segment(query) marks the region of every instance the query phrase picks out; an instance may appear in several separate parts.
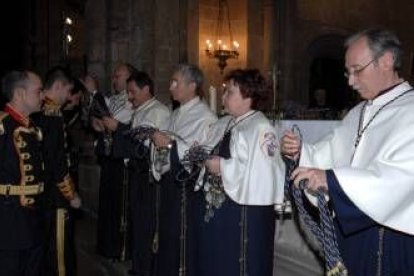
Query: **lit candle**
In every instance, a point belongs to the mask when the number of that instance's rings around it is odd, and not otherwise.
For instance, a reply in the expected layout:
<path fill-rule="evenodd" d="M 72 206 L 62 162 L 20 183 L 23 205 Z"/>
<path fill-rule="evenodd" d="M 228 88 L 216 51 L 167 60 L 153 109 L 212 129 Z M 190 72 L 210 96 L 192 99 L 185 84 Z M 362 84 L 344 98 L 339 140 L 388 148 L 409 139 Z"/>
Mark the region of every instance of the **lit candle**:
<path fill-rule="evenodd" d="M 206 41 L 206 50 L 209 50 L 210 46 L 209 48 L 211 42 L 210 41 L 208 38 Z"/>
<path fill-rule="evenodd" d="M 217 91 L 215 87 L 214 86 L 210 86 L 209 89 L 209 104 L 211 109 L 215 114 L 217 111 Z"/>

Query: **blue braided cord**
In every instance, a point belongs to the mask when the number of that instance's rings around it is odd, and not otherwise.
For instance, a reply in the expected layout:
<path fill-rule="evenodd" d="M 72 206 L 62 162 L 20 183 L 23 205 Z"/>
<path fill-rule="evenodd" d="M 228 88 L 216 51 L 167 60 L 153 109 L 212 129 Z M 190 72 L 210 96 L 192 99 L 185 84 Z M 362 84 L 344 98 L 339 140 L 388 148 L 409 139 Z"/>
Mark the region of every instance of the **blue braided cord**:
<path fill-rule="evenodd" d="M 122 134 L 127 135 L 128 135 L 133 139 L 142 141 L 147 139 L 151 139 L 152 135 L 157 131 L 158 131 L 169 136 L 170 136 L 171 139 L 179 140 L 184 143 L 184 144 L 189 145 L 186 140 L 177 134 L 171 131 L 167 130 L 160 130 L 150 125 L 144 124 L 143 124 L 136 127 L 126 131 Z"/>
<path fill-rule="evenodd" d="M 323 191 L 319 191 L 317 195 L 321 225 L 323 232 L 324 240 L 324 244 L 326 247 L 325 252 L 326 250 L 326 260 L 328 263 L 328 269 L 334 268 L 338 262 L 344 263 L 339 251 L 336 237 L 335 230 L 332 217 L 329 210 Z"/>
<path fill-rule="evenodd" d="M 286 174 L 285 189 L 285 194 L 292 196 L 300 216 L 306 225 L 317 239 L 322 248 L 322 254 L 325 260 L 325 266 L 329 275 L 346 275 L 347 271 L 343 264 L 344 264 L 343 260 L 340 254 L 335 233 L 334 223 L 327 204 L 323 190 L 319 190 L 316 194 L 318 203 L 319 215 L 320 220 L 319 224 L 312 218 L 304 207 L 302 195 L 307 185 L 307 180 L 301 180 L 297 188 L 290 179 L 290 175 L 296 167 L 297 169 L 300 158 L 298 156 L 297 161 L 287 160 L 288 173 Z M 298 127 L 293 125 L 293 131 L 296 131 L 302 142 L 302 137 Z"/>
<path fill-rule="evenodd" d="M 176 179 L 179 182 L 184 182 L 195 177 L 195 175 L 199 173 L 200 169 L 204 164 L 205 161 L 210 157 L 211 147 L 200 145 L 195 145 L 186 150 L 183 157 L 180 162 L 184 168 L 177 172 Z"/>
<path fill-rule="evenodd" d="M 151 139 L 152 135 L 157 131 L 157 129 L 149 125 L 147 125 L 143 124 L 131 129 L 127 130 L 123 133 L 123 135 L 130 136 L 132 140 L 143 143 L 146 140 Z"/>
<path fill-rule="evenodd" d="M 290 172 L 286 177 L 285 188 L 288 192 L 287 194 L 292 196 L 295 204 L 301 217 L 305 223 L 305 225 L 309 228 L 312 233 L 317 239 L 317 240 L 323 249 L 323 233 L 319 226 L 313 219 L 309 214 L 305 208 L 304 205 L 302 197 L 302 191 L 294 186 L 294 185 L 290 183 L 294 183 L 289 179 Z M 325 251 L 323 251 L 322 254 L 325 255 Z"/>
<path fill-rule="evenodd" d="M 137 126 L 139 127 L 132 128 L 121 133 L 125 136 L 129 137 L 131 139 L 135 146 L 134 150 L 137 157 L 139 158 L 143 158 L 149 154 L 149 148 L 145 145 L 145 141 L 150 139 L 157 129 L 149 125 L 143 125 L 145 124 L 141 125 Z"/>

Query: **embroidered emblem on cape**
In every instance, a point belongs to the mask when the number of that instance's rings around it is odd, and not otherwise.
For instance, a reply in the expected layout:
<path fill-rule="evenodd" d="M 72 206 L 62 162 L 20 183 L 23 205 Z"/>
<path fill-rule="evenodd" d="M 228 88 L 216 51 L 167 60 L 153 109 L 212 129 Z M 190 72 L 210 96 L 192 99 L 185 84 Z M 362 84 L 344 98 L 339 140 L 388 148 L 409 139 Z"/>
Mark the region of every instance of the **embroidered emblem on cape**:
<path fill-rule="evenodd" d="M 268 157 L 271 158 L 275 157 L 277 151 L 278 145 L 278 144 L 275 133 L 271 132 L 264 132 L 260 137 L 260 142 L 259 140 L 260 145 L 260 148 L 263 154 Z"/>

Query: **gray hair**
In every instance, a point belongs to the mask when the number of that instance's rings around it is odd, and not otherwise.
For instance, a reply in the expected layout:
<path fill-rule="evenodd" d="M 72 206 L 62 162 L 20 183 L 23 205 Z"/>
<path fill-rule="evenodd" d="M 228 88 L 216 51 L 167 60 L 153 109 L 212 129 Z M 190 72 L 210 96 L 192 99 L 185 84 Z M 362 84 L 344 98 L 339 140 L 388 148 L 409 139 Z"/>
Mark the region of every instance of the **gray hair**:
<path fill-rule="evenodd" d="M 195 65 L 189 64 L 179 64 L 175 72 L 180 72 L 187 83 L 187 84 L 193 82 L 196 84 L 196 94 L 201 97 L 203 94 L 202 86 L 203 86 L 204 77 L 203 73 L 199 67 Z"/>
<path fill-rule="evenodd" d="M 402 66 L 402 58 L 403 52 L 402 48 L 401 43 L 396 34 L 388 30 L 374 28 L 363 30 L 349 37 L 345 42 L 345 47 L 347 48 L 356 41 L 362 38 L 366 38 L 367 40 L 368 46 L 371 51 L 374 58 L 378 58 L 386 52 L 391 52 L 393 56 L 394 62 L 394 70 L 399 71 Z"/>

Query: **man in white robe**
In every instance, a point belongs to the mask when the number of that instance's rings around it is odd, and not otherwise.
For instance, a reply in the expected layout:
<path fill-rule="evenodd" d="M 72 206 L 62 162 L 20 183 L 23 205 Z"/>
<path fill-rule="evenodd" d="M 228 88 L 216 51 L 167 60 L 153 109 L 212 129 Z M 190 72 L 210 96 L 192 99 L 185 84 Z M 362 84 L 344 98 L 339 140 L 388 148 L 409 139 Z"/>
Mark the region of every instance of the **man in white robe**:
<path fill-rule="evenodd" d="M 414 91 L 409 84 L 400 78 L 397 71 L 401 68 L 402 52 L 400 42 L 396 36 L 390 32 L 378 29 L 369 29 L 351 36 L 346 43 L 345 63 L 349 85 L 356 90 L 365 101 L 354 107 L 332 133 L 314 145 L 303 144 L 301 148 L 299 139 L 289 130 L 282 139 L 282 152 L 289 158 L 300 158 L 300 166 L 290 175 L 296 186 L 302 180 L 307 179 L 307 196 L 312 202 L 314 198 L 311 194 L 321 189 L 326 191 L 332 204 L 337 237 L 341 254 L 350 275 L 414 275 L 414 266 L 412 260 L 414 256 L 414 225 L 412 221 L 414 216 Z"/>
<path fill-rule="evenodd" d="M 186 151 L 195 143 L 204 144 L 207 137 L 210 126 L 217 120 L 216 116 L 200 98 L 203 79 L 203 75 L 200 69 L 193 65 L 180 65 L 171 78 L 170 91 L 174 100 L 178 101 L 180 105 L 173 113 L 167 125 L 168 134 L 160 131 L 153 135 L 154 144 L 159 148 L 170 148 L 169 161 L 169 171 L 162 176 L 161 183 L 161 203 L 160 207 L 158 267 L 157 276 L 179 275 L 179 271 L 186 271 L 187 275 L 191 275 L 191 263 L 190 257 L 194 257 L 192 253 L 195 245 L 192 240 L 193 226 L 191 222 L 193 194 L 195 179 L 190 178 L 180 163 Z M 182 180 L 176 178 L 187 178 L 186 182 Z"/>
<path fill-rule="evenodd" d="M 158 185 L 154 183 L 153 179 L 150 174 L 150 148 L 152 144 L 148 137 L 144 137 L 139 141 L 133 141 L 133 137 L 128 132 L 139 127 L 151 127 L 156 129 L 160 129 L 170 117 L 170 112 L 168 108 L 154 97 L 154 85 L 152 80 L 147 73 L 140 71 L 132 74 L 128 79 L 127 84 L 128 98 L 132 105 L 134 110 L 131 124 L 123 124 L 114 119 L 108 118 L 103 119 L 106 128 L 114 132 L 114 155 L 128 159 L 129 200 L 131 224 L 132 252 L 131 256 L 132 267 L 128 275 L 152 275 L 151 266 L 153 259 L 153 241 L 156 230 L 157 210 L 159 203 L 157 201 Z"/>
<path fill-rule="evenodd" d="M 97 251 L 101 255 L 114 260 L 124 260 L 128 258 L 129 252 L 127 238 L 127 229 L 120 224 L 128 218 L 125 217 L 124 198 L 125 190 L 127 186 L 126 175 L 127 170 L 124 158 L 114 155 L 113 147 L 114 137 L 113 132 L 109 129 L 105 127 L 104 120 L 108 120 L 112 119 L 121 123 L 128 124 L 131 120 L 132 112 L 132 105 L 128 100 L 127 91 L 127 80 L 136 69 L 129 64 L 121 63 L 115 67 L 112 77 L 113 94 L 105 99 L 101 99 L 95 96 L 93 101 L 100 101 L 100 107 L 104 112 L 97 117 L 93 116 L 91 120 L 92 127 L 98 134 L 98 138 L 95 151 L 98 156 L 101 169 L 100 181 L 99 200 L 97 242 Z"/>

